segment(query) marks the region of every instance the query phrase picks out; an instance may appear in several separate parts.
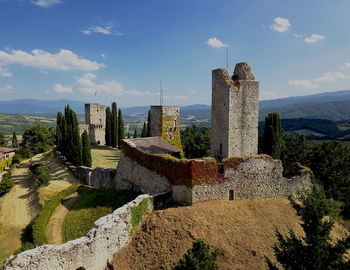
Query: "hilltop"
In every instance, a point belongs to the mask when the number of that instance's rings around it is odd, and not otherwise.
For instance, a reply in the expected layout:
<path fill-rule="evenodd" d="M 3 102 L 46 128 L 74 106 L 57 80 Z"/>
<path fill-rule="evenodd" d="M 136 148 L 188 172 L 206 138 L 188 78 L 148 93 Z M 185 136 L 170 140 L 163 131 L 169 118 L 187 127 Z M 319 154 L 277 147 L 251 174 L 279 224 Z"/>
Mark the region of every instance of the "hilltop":
<path fill-rule="evenodd" d="M 191 246 L 194 239 L 200 238 L 220 251 L 218 262 L 220 269 L 267 269 L 263 256 L 273 257 L 272 245 L 276 242 L 275 227 L 285 234 L 290 227 L 300 235 L 302 231 L 297 218 L 287 199 L 257 199 L 255 200 L 218 201 L 207 202 L 185 207 L 170 208 L 165 210 L 155 211 L 148 216 L 143 225 L 131 242 L 123 251 L 118 254 L 114 261 L 115 269 L 133 270 L 138 269 L 172 269 L 172 265 L 176 264 L 182 256 Z M 350 233 L 343 225 L 336 224 L 332 233 L 332 237 L 343 237 Z"/>

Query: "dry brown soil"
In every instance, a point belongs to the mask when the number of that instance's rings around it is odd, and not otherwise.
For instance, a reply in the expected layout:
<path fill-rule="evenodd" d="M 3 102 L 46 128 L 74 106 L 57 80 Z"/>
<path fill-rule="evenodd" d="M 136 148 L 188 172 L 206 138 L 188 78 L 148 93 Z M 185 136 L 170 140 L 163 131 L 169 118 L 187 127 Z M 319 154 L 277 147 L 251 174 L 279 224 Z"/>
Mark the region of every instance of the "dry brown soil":
<path fill-rule="evenodd" d="M 272 245 L 276 242 L 275 229 L 276 227 L 285 235 L 290 227 L 300 235 L 302 231 L 294 211 L 286 199 L 258 199 L 256 200 L 216 201 L 198 204 L 193 206 L 173 208 L 153 212 L 146 219 L 143 225 L 129 245 L 116 256 L 113 263 L 116 270 L 147 269 L 171 269 L 181 258 L 192 245 L 192 241 L 197 238 L 203 239 L 221 253 L 218 258 L 219 269 L 267 269 L 263 256 L 273 257 Z M 349 234 L 349 230 L 337 223 L 332 233 L 334 237 L 344 237 Z"/>

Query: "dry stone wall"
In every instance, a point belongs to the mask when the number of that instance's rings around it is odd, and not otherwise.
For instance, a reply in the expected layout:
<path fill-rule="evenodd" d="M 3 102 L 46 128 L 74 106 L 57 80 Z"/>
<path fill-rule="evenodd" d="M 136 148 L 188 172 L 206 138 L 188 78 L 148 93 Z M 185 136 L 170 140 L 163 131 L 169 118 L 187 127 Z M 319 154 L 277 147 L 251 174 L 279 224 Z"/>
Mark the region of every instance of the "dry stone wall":
<path fill-rule="evenodd" d="M 65 157 L 61 155 L 61 153 L 57 151 L 56 156 L 59 162 L 68 167 L 73 174 L 87 185 L 97 188 L 114 189 L 116 184 L 115 180 L 114 169 L 110 168 L 97 167 L 93 169 L 89 167 L 81 166 L 74 166 L 67 161 Z"/>
<path fill-rule="evenodd" d="M 73 240 L 61 245 L 46 245 L 35 248 L 10 257 L 6 261 L 1 270 L 72 270 L 82 267 L 87 270 L 101 270 L 105 269 L 107 262 L 111 261 L 114 254 L 118 253 L 131 240 L 133 228 L 131 223 L 132 211 L 132 207 L 138 207 L 141 203 L 147 205 L 147 212 L 153 211 L 152 197 L 148 195 L 140 195 L 133 201 L 117 209 L 111 214 L 98 219 L 95 223 L 92 229 L 88 232 L 86 236 Z"/>

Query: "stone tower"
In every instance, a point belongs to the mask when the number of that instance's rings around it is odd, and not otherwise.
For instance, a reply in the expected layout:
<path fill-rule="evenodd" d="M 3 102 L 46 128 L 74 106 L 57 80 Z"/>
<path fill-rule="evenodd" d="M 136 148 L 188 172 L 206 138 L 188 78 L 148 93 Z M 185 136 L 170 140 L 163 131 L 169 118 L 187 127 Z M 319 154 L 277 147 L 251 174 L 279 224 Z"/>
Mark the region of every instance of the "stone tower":
<path fill-rule="evenodd" d="M 151 128 L 150 131 L 152 137 L 158 136 L 162 139 L 179 148 L 182 149 L 179 125 L 180 127 L 180 109 L 178 105 L 152 105 L 150 108 L 150 124 Z"/>
<path fill-rule="evenodd" d="M 236 64 L 233 76 L 231 77 L 226 69 L 217 69 L 212 71 L 212 128 L 211 151 L 211 155 L 219 160 L 235 156 L 243 156 L 256 155 L 258 150 L 258 124 L 259 104 L 258 100 L 259 94 L 259 82 L 255 80 L 254 76 L 248 63 L 243 62 Z"/>
<path fill-rule="evenodd" d="M 88 127 L 88 131 L 90 140 L 92 144 L 103 145 L 105 144 L 105 125 L 106 113 L 105 106 L 100 104 L 93 103 L 91 104 L 85 104 L 85 120 Z"/>

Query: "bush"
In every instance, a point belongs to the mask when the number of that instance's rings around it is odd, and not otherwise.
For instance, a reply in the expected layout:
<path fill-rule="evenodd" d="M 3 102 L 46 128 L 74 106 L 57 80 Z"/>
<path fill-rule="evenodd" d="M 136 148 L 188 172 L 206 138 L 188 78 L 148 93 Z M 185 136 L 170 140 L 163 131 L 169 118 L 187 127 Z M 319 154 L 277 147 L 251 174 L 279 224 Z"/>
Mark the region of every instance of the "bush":
<path fill-rule="evenodd" d="M 11 178 L 11 174 L 8 172 L 2 176 L 2 180 L 0 184 L 0 197 L 2 196 L 11 190 L 11 189 L 15 184 L 13 180 Z"/>
<path fill-rule="evenodd" d="M 40 164 L 35 164 L 30 166 L 30 170 L 33 174 L 36 181 L 40 186 L 44 186 L 48 185 L 49 181 L 50 181 L 51 177 L 48 171 L 45 167 Z"/>
<path fill-rule="evenodd" d="M 18 154 L 17 153 L 13 156 L 12 161 L 12 163 L 13 165 L 18 164 L 22 161 L 22 157 Z"/>
<path fill-rule="evenodd" d="M 79 186 L 74 184 L 62 191 L 57 194 L 50 200 L 46 203 L 44 207 L 35 218 L 34 218 L 32 227 L 33 235 L 33 241 L 35 246 L 39 246 L 48 243 L 48 241 L 46 233 L 46 227 L 52 214 L 57 207 L 61 202 L 62 199 L 72 194 L 77 191 L 78 187 Z"/>
<path fill-rule="evenodd" d="M 215 270 L 219 269 L 216 263 L 216 259 L 219 253 L 211 247 L 202 240 L 198 239 L 193 242 L 193 245 L 191 249 L 190 248 L 181 260 L 180 260 L 179 264 L 174 267 L 174 270 Z"/>

